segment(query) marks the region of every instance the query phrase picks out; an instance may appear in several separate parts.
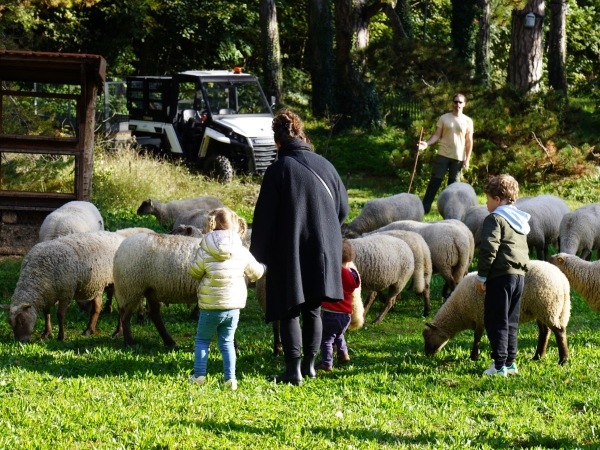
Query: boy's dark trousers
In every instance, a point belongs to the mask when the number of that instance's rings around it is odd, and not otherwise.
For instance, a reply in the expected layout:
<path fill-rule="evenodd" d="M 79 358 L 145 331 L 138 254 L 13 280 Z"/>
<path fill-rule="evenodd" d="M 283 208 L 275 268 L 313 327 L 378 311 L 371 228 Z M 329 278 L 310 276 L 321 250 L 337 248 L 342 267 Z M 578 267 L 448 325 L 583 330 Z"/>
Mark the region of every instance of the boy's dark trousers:
<path fill-rule="evenodd" d="M 504 275 L 486 281 L 486 287 L 484 317 L 485 329 L 492 348 L 492 356 L 497 370 L 504 366 L 510 366 L 515 360 L 517 349 L 517 332 L 520 313 L 520 304 L 524 281 L 524 277 L 520 275 Z"/>

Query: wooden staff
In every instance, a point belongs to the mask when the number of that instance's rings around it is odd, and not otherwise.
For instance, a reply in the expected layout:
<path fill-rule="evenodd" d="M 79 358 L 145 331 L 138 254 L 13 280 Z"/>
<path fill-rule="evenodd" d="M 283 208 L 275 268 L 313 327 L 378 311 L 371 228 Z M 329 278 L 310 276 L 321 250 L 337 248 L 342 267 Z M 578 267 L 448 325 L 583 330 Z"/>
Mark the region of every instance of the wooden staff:
<path fill-rule="evenodd" d="M 417 147 L 417 155 L 416 157 L 414 166 L 408 190 L 408 193 L 410 193 L 414 177 L 416 171 L 419 153 L 419 145 L 422 139 L 423 133 L 423 127 L 421 127 L 420 135 Z"/>

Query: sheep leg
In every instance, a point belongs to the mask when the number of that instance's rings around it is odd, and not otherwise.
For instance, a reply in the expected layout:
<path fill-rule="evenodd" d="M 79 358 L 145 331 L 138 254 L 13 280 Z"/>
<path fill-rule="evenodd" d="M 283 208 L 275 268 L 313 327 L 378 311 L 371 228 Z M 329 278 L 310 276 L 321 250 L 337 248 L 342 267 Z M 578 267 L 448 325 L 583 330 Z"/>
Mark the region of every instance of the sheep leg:
<path fill-rule="evenodd" d="M 158 332 L 162 339 L 165 346 L 173 349 L 178 347 L 176 343 L 172 338 L 168 332 L 163 321 L 161 313 L 161 305 L 158 301 L 154 300 L 147 299 L 148 307 L 148 314 L 150 318 L 154 324 Z"/>
<path fill-rule="evenodd" d="M 483 325 L 477 325 L 474 331 L 474 337 L 473 346 L 471 351 L 470 358 L 473 361 L 477 361 L 478 359 L 480 348 L 481 340 L 485 329 Z"/>
<path fill-rule="evenodd" d="M 550 326 L 550 328 L 554 334 L 556 339 L 558 348 L 559 356 L 559 364 L 562 365 L 568 361 L 569 357 L 568 347 L 567 342 L 567 336 L 566 329 Z"/>
<path fill-rule="evenodd" d="M 444 299 L 447 299 L 454 290 L 456 287 L 456 282 L 450 277 L 449 279 L 445 279 L 445 283 L 442 290 L 442 295 Z"/>
<path fill-rule="evenodd" d="M 45 324 L 45 330 L 44 332 L 41 336 L 42 339 L 49 338 L 52 334 L 52 329 L 50 313 L 50 309 L 49 309 L 42 311 L 44 312 Z"/>
<path fill-rule="evenodd" d="M 538 360 L 544 357 L 547 349 L 548 342 L 550 330 L 547 325 L 543 324 L 539 319 L 537 322 L 539 330 L 539 334 L 537 347 L 536 352 L 532 360 Z"/>
<path fill-rule="evenodd" d="M 426 287 L 422 293 L 424 304 L 423 316 L 426 317 L 430 314 L 431 307 L 430 300 L 430 292 L 429 287 Z"/>
<path fill-rule="evenodd" d="M 144 297 L 141 297 L 138 304 L 137 318 L 137 322 L 140 326 L 144 324 L 145 316 L 144 301 Z"/>
<path fill-rule="evenodd" d="M 275 357 L 279 356 L 282 352 L 282 345 L 280 331 L 280 322 L 278 321 L 273 321 L 272 323 L 273 337 L 274 338 L 273 345 L 273 353 Z"/>
<path fill-rule="evenodd" d="M 393 306 L 395 302 L 400 295 L 401 290 L 399 286 L 395 285 L 389 287 L 388 293 L 387 300 L 383 310 L 377 318 L 372 322 L 375 324 L 381 323 L 388 312 Z"/>
<path fill-rule="evenodd" d="M 94 334 L 96 327 L 97 322 L 102 308 L 102 297 L 101 295 L 90 301 L 92 308 L 88 325 L 86 330 L 81 334 L 86 335 L 90 335 Z"/>
<path fill-rule="evenodd" d="M 114 284 L 110 284 L 105 288 L 104 292 L 106 293 L 107 301 L 102 311 L 103 314 L 108 314 L 112 313 L 113 308 L 112 307 L 112 301 L 114 294 Z"/>
<path fill-rule="evenodd" d="M 59 332 L 57 338 L 58 341 L 65 341 L 64 324 L 64 320 L 65 316 L 70 300 L 60 300 L 58 305 L 57 316 L 58 323 L 59 327 Z"/>
<path fill-rule="evenodd" d="M 129 347 L 135 345 L 132 335 L 131 328 L 131 316 L 134 310 L 120 306 L 119 311 L 119 324 L 117 330 L 113 335 L 114 336 L 118 335 L 119 329 L 122 334 L 124 338 L 124 346 Z"/>
<path fill-rule="evenodd" d="M 591 259 L 591 251 L 588 249 L 583 249 L 581 253 L 581 259 L 588 261 L 592 260 Z"/>
<path fill-rule="evenodd" d="M 194 308 L 190 314 L 189 318 L 194 321 L 197 322 L 199 318 L 199 313 L 200 311 L 198 305 L 196 304 Z"/>
<path fill-rule="evenodd" d="M 366 318 L 368 311 L 373 303 L 376 297 L 377 293 L 376 291 L 371 291 L 368 293 L 367 300 L 364 310 L 364 317 Z"/>

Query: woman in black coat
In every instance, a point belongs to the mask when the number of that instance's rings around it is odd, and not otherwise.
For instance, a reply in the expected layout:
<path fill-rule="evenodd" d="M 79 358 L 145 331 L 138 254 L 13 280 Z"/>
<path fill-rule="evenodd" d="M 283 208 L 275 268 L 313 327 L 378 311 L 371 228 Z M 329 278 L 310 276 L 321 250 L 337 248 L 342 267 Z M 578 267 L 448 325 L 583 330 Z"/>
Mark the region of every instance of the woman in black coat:
<path fill-rule="evenodd" d="M 341 278 L 342 256 L 342 240 L 340 228 L 349 211 L 347 193 L 337 172 L 330 162 L 315 153 L 306 138 L 300 118 L 290 111 L 282 111 L 274 118 L 272 127 L 278 152 L 278 160 L 270 166 L 265 173 L 254 215 L 251 252 L 257 260 L 267 266 L 266 295 L 266 322 L 280 321 L 282 343 L 286 368 L 284 373 L 274 378 L 276 382 L 302 384 L 302 376 L 315 377 L 314 363 L 320 344 L 322 331 L 320 308 L 322 301 L 339 301 L 343 299 Z M 301 329 L 299 319 L 301 315 L 303 324 Z M 304 343 L 304 356 L 302 360 L 302 347 Z"/>

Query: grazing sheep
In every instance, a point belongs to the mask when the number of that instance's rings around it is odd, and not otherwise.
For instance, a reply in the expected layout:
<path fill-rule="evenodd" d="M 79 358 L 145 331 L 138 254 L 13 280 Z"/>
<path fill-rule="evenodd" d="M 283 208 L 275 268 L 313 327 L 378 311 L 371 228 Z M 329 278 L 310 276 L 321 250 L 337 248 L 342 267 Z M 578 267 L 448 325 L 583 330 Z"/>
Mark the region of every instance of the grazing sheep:
<path fill-rule="evenodd" d="M 443 189 L 438 198 L 437 203 L 438 210 L 444 219 L 452 219 L 463 220 L 466 212 L 470 207 L 474 207 L 478 205 L 478 201 L 477 196 L 472 186 L 464 182 L 454 182 Z"/>
<path fill-rule="evenodd" d="M 407 220 L 394 222 L 377 230 L 376 233 L 392 230 L 403 230 L 416 232 L 422 236 L 429 247 L 434 273 L 438 273 L 444 278 L 445 282 L 442 294 L 446 298 L 467 272 L 472 257 L 471 248 L 471 242 L 465 232 L 451 221 L 431 222 L 419 222 Z M 366 233 L 366 237 L 373 233 Z"/>
<path fill-rule="evenodd" d="M 86 335 L 93 334 L 100 311 L 103 291 L 113 280 L 113 258 L 124 238 L 115 233 L 98 231 L 94 232 L 72 234 L 36 244 L 25 257 L 22 264 L 19 280 L 9 305 L 2 305 L 2 308 L 9 311 L 8 320 L 13 329 L 16 341 L 27 342 L 30 337 L 39 313 L 43 312 L 45 316 L 45 330 L 41 337 L 49 337 L 52 333 L 50 317 L 50 310 L 58 301 L 58 310 L 57 314 L 59 326 L 58 340 L 64 340 L 64 319 L 66 310 L 72 299 L 81 300 L 93 299 L 93 307 L 88 326 L 82 334 Z"/>
<path fill-rule="evenodd" d="M 423 295 L 424 303 L 424 309 L 423 314 L 426 318 L 430 312 L 430 287 L 433 270 L 430 249 L 422 236 L 415 232 L 399 230 L 391 230 L 380 233 L 401 239 L 408 244 L 413 254 L 414 260 L 414 268 L 412 285 L 412 289 L 417 293 Z"/>
<path fill-rule="evenodd" d="M 212 210 L 217 208 L 224 207 L 222 201 L 215 197 L 207 196 L 198 197 L 182 200 L 177 200 L 166 203 L 163 203 L 155 199 L 150 199 L 143 201 L 137 211 L 137 215 L 155 215 L 160 224 L 166 227 L 170 226 L 172 222 L 176 220 L 178 216 L 184 212 L 196 209 Z"/>
<path fill-rule="evenodd" d="M 381 322 L 387 313 L 393 306 L 400 293 L 414 272 L 414 258 L 411 249 L 403 240 L 382 234 L 377 234 L 349 241 L 355 253 L 354 262 L 361 276 L 362 290 L 370 292 L 364 310 L 365 317 L 374 301 L 377 293 L 389 287 L 384 309 L 373 322 L 377 324 Z"/>
<path fill-rule="evenodd" d="M 115 254 L 114 263 L 114 278 L 115 294 L 119 307 L 119 324 L 113 336 L 123 334 L 125 345 L 130 346 L 134 344 L 131 332 L 130 321 L 132 313 L 142 297 L 146 297 L 148 308 L 148 315 L 155 325 L 166 347 L 178 347 L 166 329 L 161 314 L 161 304 L 196 304 L 198 282 L 188 272 L 198 249 L 201 239 L 184 236 L 176 236 L 160 234 L 149 234 L 141 233 L 125 239 Z"/>
<path fill-rule="evenodd" d="M 549 245 L 557 246 L 561 221 L 564 215 L 570 212 L 569 208 L 563 200 L 553 195 L 542 195 L 531 198 L 523 198 L 519 199 L 515 202 L 515 206 L 519 209 L 531 215 L 529 222 L 531 230 L 527 237 L 527 243 L 531 255 L 535 249 L 538 260 L 548 260 L 549 256 Z"/>
<path fill-rule="evenodd" d="M 399 220 L 409 220 L 422 221 L 424 216 L 424 211 L 422 203 L 419 197 L 413 194 L 403 193 L 388 197 L 370 200 L 366 203 L 361 212 L 351 223 L 342 226 L 342 231 L 345 237 L 352 238 L 374 230 Z"/>
<path fill-rule="evenodd" d="M 592 262 L 586 261 L 574 255 L 564 253 L 560 253 L 551 257 L 549 262 L 559 268 L 562 273 L 566 276 L 574 290 L 580 294 L 594 311 L 600 312 L 600 260 Z"/>
<path fill-rule="evenodd" d="M 537 348 L 533 359 L 536 360 L 544 357 L 547 347 L 550 329 L 555 334 L 558 348 L 560 365 L 569 359 L 566 328 L 570 317 L 570 289 L 568 280 L 561 272 L 549 263 L 541 261 L 530 261 L 528 265 L 529 269 L 525 276 L 521 304 L 519 324 L 537 320 L 539 334 Z M 461 281 L 447 301 L 443 304 L 431 323 L 427 323 L 427 328 L 423 332 L 425 343 L 425 354 L 430 355 L 435 354 L 451 339 L 459 332 L 468 329 L 475 329 L 474 341 L 470 357 L 475 361 L 478 357 L 481 338 L 485 329 L 484 324 L 484 295 L 476 290 L 477 272 L 472 272 Z"/>
<path fill-rule="evenodd" d="M 579 208 L 564 215 L 560 224 L 559 239 L 560 252 L 576 255 L 581 251 L 581 258 L 589 261 L 591 256 L 592 251 L 600 249 L 600 203 L 594 203 Z"/>
<path fill-rule="evenodd" d="M 39 235 L 39 242 L 43 242 L 74 233 L 93 231 L 100 231 L 104 230 L 104 222 L 96 206 L 89 202 L 83 201 L 71 201 L 62 206 L 51 213 L 45 218 L 40 228 Z"/>
<path fill-rule="evenodd" d="M 464 217 L 462 221 L 467 227 L 471 232 L 474 238 L 474 244 L 477 249 L 481 243 L 481 235 L 483 222 L 489 213 L 486 205 L 482 205 L 478 206 L 471 207 L 467 210 Z"/>
<path fill-rule="evenodd" d="M 175 220 L 172 227 L 173 230 L 180 225 L 190 225 L 194 226 L 200 230 L 205 230 L 208 219 L 208 216 L 210 211 L 206 209 L 194 209 L 192 210 L 186 211 L 180 214 Z"/>
<path fill-rule="evenodd" d="M 352 295 L 352 305 L 353 311 L 351 315 L 351 321 L 348 330 L 353 331 L 361 329 L 364 324 L 364 307 L 361 294 L 361 286 L 355 289 Z M 263 312 L 266 312 L 266 274 L 256 282 L 255 296 Z M 273 321 L 272 326 L 274 339 L 273 342 L 273 350 L 274 356 L 279 356 L 282 352 L 282 347 L 280 333 L 280 325 L 279 321 Z M 358 274 L 358 270 L 354 263 L 351 263 L 350 267 L 354 269 Z M 362 280 L 360 284 L 362 285 Z"/>

